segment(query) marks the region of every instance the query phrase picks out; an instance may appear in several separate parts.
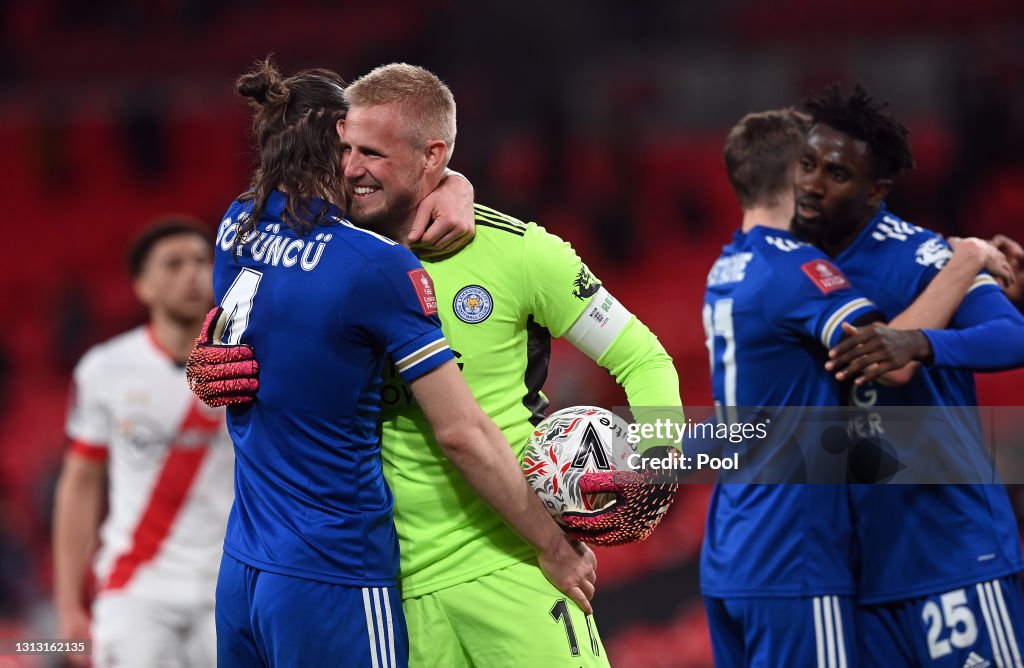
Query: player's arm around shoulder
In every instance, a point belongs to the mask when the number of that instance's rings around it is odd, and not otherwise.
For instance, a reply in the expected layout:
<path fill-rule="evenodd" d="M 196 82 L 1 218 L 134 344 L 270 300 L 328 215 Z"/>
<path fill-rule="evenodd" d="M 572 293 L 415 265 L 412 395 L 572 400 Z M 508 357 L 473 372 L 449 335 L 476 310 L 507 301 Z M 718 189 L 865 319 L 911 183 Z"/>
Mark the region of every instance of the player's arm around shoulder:
<path fill-rule="evenodd" d="M 1024 358 L 1024 347 L 1019 346 L 1015 353 L 1005 343 L 1022 340 L 1020 336 L 1007 335 L 1013 327 L 991 331 L 988 337 L 976 330 L 963 333 L 944 329 L 955 320 L 968 321 L 972 311 L 981 314 L 982 328 L 996 326 L 983 321 L 995 319 L 1002 301 L 994 276 L 1005 282 L 1013 280 L 1013 271 L 1007 259 L 998 248 L 981 239 L 955 239 L 952 250 L 940 236 L 932 234 L 918 244 L 911 261 L 909 251 L 904 249 L 904 262 L 913 262 L 922 266 L 912 269 L 927 280 L 926 286 L 913 303 L 886 325 L 877 322 L 861 329 L 847 328 L 849 335 L 830 352 L 831 359 L 827 366 L 841 382 L 852 378 L 859 385 L 876 379 L 886 385 L 909 383 L 920 363 L 930 364 L 946 361 L 946 351 L 951 348 L 963 349 L 970 338 L 988 339 L 979 347 L 995 359 L 994 351 L 1006 353 L 1004 361 L 996 366 L 1013 366 Z M 993 300 L 997 303 L 981 306 L 975 302 Z M 1004 309 L 1003 315 L 1017 316 L 1011 309 Z"/>
<path fill-rule="evenodd" d="M 570 540 L 547 512 L 537 496 L 528 486 L 511 447 L 499 429 L 480 409 L 455 364 L 449 361 L 409 383 L 415 398 L 430 423 L 440 447 L 480 497 L 492 507 L 514 530 L 537 550 L 540 566 L 553 584 L 576 601 L 585 612 L 593 612 L 589 602 L 594 593 L 596 559 L 589 549 Z"/>
<path fill-rule="evenodd" d="M 870 367 L 874 378 L 886 386 L 907 383 L 916 371 L 916 365 L 909 364 L 910 359 L 900 362 L 892 358 L 883 370 L 873 352 L 869 355 L 862 355 L 863 347 L 859 343 L 863 338 L 884 330 L 899 335 L 904 333 L 885 327 L 886 316 L 852 284 L 843 272 L 825 253 L 813 246 L 804 244 L 787 259 L 793 264 L 781 270 L 796 278 L 796 285 L 786 290 L 786 282 L 780 282 L 778 302 L 784 303 L 784 313 L 793 313 L 796 322 L 802 322 L 802 315 L 812 325 L 808 332 L 814 335 L 829 351 L 830 360 L 825 363 L 826 370 L 834 373 L 840 382 L 853 378 L 863 368 Z M 854 381 L 861 385 L 867 380 L 857 377 Z"/>
<path fill-rule="evenodd" d="M 921 261 L 941 268 L 929 281 L 926 287 L 912 304 L 890 322 L 891 326 L 904 329 L 943 328 L 948 325 L 967 293 L 986 282 L 994 283 L 993 278 L 978 274 L 983 270 L 991 268 L 997 270 L 1002 257 L 999 251 L 980 239 L 957 239 L 955 247 L 951 249 L 946 242 L 936 235 L 918 247 Z M 921 249 L 933 249 L 922 255 Z"/>

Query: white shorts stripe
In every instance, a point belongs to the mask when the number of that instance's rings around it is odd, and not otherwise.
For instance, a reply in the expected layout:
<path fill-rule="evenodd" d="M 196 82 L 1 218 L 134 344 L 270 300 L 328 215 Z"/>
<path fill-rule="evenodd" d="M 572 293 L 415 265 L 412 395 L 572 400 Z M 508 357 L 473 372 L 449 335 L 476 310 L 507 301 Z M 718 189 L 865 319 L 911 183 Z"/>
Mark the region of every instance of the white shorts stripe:
<path fill-rule="evenodd" d="M 362 591 L 364 606 L 364 612 L 366 620 L 372 668 L 380 668 L 377 656 L 377 642 L 375 634 L 372 608 L 370 602 L 370 589 L 363 587 Z"/>
<path fill-rule="evenodd" d="M 392 668 L 388 665 L 386 651 L 386 640 L 383 617 L 381 609 L 380 588 L 373 588 L 373 598 L 375 610 L 375 618 L 377 626 L 378 636 L 378 645 L 376 649 L 380 653 L 381 657 L 382 668 Z"/>
<path fill-rule="evenodd" d="M 817 668 L 826 668 L 825 661 L 824 643 L 821 613 L 821 597 L 814 597 L 813 602 L 814 621 L 817 658 Z"/>
<path fill-rule="evenodd" d="M 986 602 L 993 620 L 993 624 L 996 638 L 999 644 L 999 653 L 1002 659 L 999 665 L 1008 665 L 1010 654 L 1006 641 L 1005 635 L 995 602 L 994 596 L 992 592 L 992 585 L 990 581 L 982 584 L 986 597 Z"/>
<path fill-rule="evenodd" d="M 394 638 L 394 627 L 390 602 L 389 589 L 385 587 L 383 590 L 384 604 L 386 619 L 388 643 L 388 653 L 391 666 L 397 666 Z"/>
<path fill-rule="evenodd" d="M 976 588 L 978 596 L 979 604 L 985 623 L 993 653 L 993 658 L 997 667 L 1003 668 L 1004 664 L 999 649 L 995 634 L 994 628 L 993 619 L 986 600 L 984 589 L 982 583 L 977 583 Z"/>
<path fill-rule="evenodd" d="M 838 659 L 838 668 L 847 668 L 847 661 L 845 649 L 845 637 L 843 628 L 842 619 L 839 603 L 839 598 L 833 595 L 832 600 L 836 632 L 836 639 Z"/>
<path fill-rule="evenodd" d="M 1021 668 L 1022 664 L 1021 656 L 1015 634 L 1013 625 L 1006 606 L 1002 591 L 1002 586 L 1000 580 L 994 580 L 992 584 L 995 592 L 999 615 L 1002 621 L 1005 630 L 1014 667 Z M 1007 659 L 1011 658 L 1009 655 Z"/>
<path fill-rule="evenodd" d="M 835 653 L 835 638 L 830 597 L 822 597 L 822 604 L 825 632 L 827 662 L 828 668 L 836 668 Z"/>

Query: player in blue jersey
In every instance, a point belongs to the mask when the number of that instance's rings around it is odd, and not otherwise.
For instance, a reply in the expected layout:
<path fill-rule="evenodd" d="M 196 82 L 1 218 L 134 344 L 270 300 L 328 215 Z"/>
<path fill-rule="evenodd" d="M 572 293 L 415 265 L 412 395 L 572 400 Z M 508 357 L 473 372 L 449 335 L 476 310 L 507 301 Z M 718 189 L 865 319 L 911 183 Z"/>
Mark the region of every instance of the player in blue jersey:
<path fill-rule="evenodd" d="M 730 133 L 724 151 L 728 174 L 744 210 L 743 225 L 709 272 L 702 317 L 712 358 L 712 392 L 723 419 L 737 419 L 727 414 L 736 406 L 833 405 L 839 402 L 838 387 L 823 367 L 826 349 L 840 340 L 843 322 L 857 322 L 875 311 L 873 304 L 861 296 L 832 264 L 822 264 L 830 274 L 827 284 L 818 283 L 816 264 L 828 262 L 817 249 L 797 241 L 786 231 L 792 211 L 790 187 L 792 168 L 803 137 L 805 120 L 790 110 L 746 116 Z M 701 587 L 707 608 L 716 666 L 815 665 L 815 648 L 829 638 L 833 655 L 853 658 L 852 637 L 844 621 L 852 618 L 853 579 L 848 566 L 853 546 L 844 488 L 830 486 L 717 484 L 714 490 L 701 559 Z M 793 376 L 802 379 L 798 387 L 788 382 Z M 821 622 L 826 613 L 830 621 L 827 631 Z M 776 373 L 785 367 L 785 378 Z"/>
<path fill-rule="evenodd" d="M 850 490 L 859 561 L 857 626 L 862 661 L 868 666 L 1021 666 L 1024 613 L 1018 574 L 1024 567 L 1016 521 L 1004 487 L 998 484 L 947 485 L 853 485 Z M 822 247 L 848 276 L 886 314 L 895 314 L 916 298 L 934 279 L 951 254 L 941 236 L 906 222 L 888 211 L 883 203 L 894 178 L 913 169 L 906 129 L 860 88 L 848 97 L 833 87 L 806 103 L 813 120 L 796 174 L 794 231 Z M 1024 365 L 1024 320 L 989 276 L 980 276 L 953 316 L 948 330 L 929 329 L 900 333 L 876 324 L 850 337 L 832 366 L 842 380 L 859 377 L 848 402 L 869 410 L 877 406 L 975 406 L 977 399 L 971 370 L 995 370 Z M 935 421 L 922 423 L 911 440 L 894 444 L 913 453 L 960 451 L 981 445 L 981 431 L 974 411 L 948 409 Z M 895 388 L 866 382 L 878 371 L 910 361 L 923 365 L 909 383 Z M 882 433 L 875 420 L 873 434 Z"/>
<path fill-rule="evenodd" d="M 825 369 L 826 351 L 843 337 L 843 324 L 861 323 L 881 317 L 878 307 L 857 290 L 822 252 L 787 233 L 793 211 L 792 179 L 796 158 L 802 147 L 808 119 L 790 110 L 748 115 L 729 133 L 724 152 L 728 174 L 744 211 L 743 226 L 709 272 L 703 318 L 712 362 L 713 392 L 723 420 L 737 419 L 731 412 L 737 406 L 835 406 L 841 402 L 839 386 Z M 855 633 L 851 627 L 855 586 L 851 565 L 855 545 L 845 486 L 793 484 L 755 485 L 719 484 L 714 491 L 702 556 L 701 585 L 708 612 L 716 666 L 777 665 L 856 665 Z M 978 244 L 969 242 L 918 305 L 893 321 L 901 327 L 923 322 L 921 313 L 952 312 L 987 257 Z M 796 423 L 783 431 L 773 429 L 773 444 L 783 440 L 801 447 L 819 434 Z M 797 466 L 787 481 L 800 482 L 807 474 Z M 725 484 L 743 476 L 723 477 Z"/>
<path fill-rule="evenodd" d="M 480 411 L 455 364 L 440 327 L 433 285 L 415 256 L 395 242 L 342 220 L 341 145 L 334 127 L 344 114 L 343 81 L 332 72 L 311 69 L 284 80 L 268 61 L 238 80 L 238 92 L 255 103 L 254 128 L 261 156 L 250 192 L 231 205 L 218 231 L 214 272 L 215 297 L 223 312 L 211 325 L 226 344 L 249 344 L 260 350 L 260 397 L 246 407 L 229 409 L 227 425 L 236 449 L 235 498 L 228 525 L 217 592 L 218 663 L 223 666 L 404 666 L 407 662 L 407 633 L 397 591 L 398 547 L 392 516 L 392 496 L 382 477 L 378 423 L 382 370 L 387 355 L 410 386 L 444 451 L 478 494 L 538 551 L 539 563 L 553 583 L 584 606 L 593 594 L 593 554 L 571 543 L 527 486 L 512 451 L 495 425 Z M 425 156 L 424 170 L 442 173 L 447 162 L 444 150 Z"/>

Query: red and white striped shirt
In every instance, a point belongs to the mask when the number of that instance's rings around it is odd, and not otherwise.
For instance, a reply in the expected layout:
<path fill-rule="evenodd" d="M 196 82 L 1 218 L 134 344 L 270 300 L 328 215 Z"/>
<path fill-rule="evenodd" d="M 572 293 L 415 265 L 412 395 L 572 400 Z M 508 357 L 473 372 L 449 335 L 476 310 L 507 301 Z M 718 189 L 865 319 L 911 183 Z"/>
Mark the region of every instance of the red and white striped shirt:
<path fill-rule="evenodd" d="M 102 591 L 119 590 L 161 601 L 190 603 L 213 599 L 227 518 L 233 498 L 233 451 L 226 429 L 223 409 L 209 409 L 194 397 L 187 386 L 184 371 L 157 343 L 148 327 L 139 327 L 90 349 L 76 367 L 67 431 L 74 453 L 108 461 L 109 509 L 101 528 L 101 545 L 93 568 Z"/>

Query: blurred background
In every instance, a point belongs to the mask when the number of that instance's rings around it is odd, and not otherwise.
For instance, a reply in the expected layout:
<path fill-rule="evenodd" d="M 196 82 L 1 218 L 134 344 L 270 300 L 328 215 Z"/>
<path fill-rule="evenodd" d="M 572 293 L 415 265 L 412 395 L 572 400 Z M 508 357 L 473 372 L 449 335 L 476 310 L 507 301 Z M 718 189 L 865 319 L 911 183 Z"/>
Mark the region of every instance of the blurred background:
<path fill-rule="evenodd" d="M 450 84 L 459 106 L 459 136 L 452 166 L 472 179 L 480 201 L 524 220 L 535 220 L 571 242 L 611 291 L 656 332 L 677 363 L 687 405 L 711 404 L 700 311 L 705 274 L 741 217 L 722 168 L 721 146 L 728 128 L 746 112 L 792 104 L 831 81 L 862 82 L 910 127 L 918 171 L 898 184 L 889 203 L 904 218 L 949 234 L 1024 236 L 1024 5 L 1018 0 L 861 0 L 848 4 L 816 0 L 665 2 L 659 0 L 475 3 L 438 0 L 353 2 L 202 0 L 17 0 L 0 4 L 0 181 L 3 185 L 5 254 L 0 277 L 0 637 L 43 637 L 53 634 L 49 534 L 53 485 L 60 463 L 69 372 L 87 347 L 141 322 L 146 314 L 132 296 L 122 255 L 133 233 L 157 214 L 191 212 L 213 225 L 247 182 L 251 161 L 247 106 L 233 92 L 233 79 L 272 50 L 285 73 L 312 66 L 331 67 L 350 80 L 382 63 L 405 61 L 426 66 Z M 697 561 L 709 495 L 707 484 L 684 487 L 670 516 L 647 544 L 601 552 L 601 585 L 596 602 L 605 645 L 615 666 L 686 667 L 712 664 L 698 584 Z M 578 404 L 622 405 L 625 398 L 605 372 L 566 345 L 557 345 L 547 389 L 555 408 Z M 1024 405 L 1024 373 L 1014 372 L 981 377 L 983 404 Z"/>

